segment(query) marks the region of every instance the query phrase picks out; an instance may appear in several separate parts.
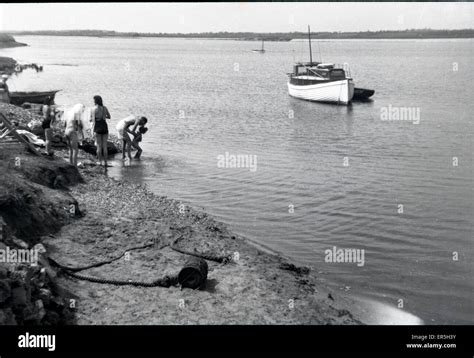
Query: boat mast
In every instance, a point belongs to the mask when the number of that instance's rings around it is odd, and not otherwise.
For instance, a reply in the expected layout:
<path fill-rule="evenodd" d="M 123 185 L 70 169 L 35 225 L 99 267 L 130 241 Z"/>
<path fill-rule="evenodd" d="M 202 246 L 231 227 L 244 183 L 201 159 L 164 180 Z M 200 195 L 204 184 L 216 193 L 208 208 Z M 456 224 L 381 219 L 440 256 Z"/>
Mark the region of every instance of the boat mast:
<path fill-rule="evenodd" d="M 312 66 L 312 55 L 311 40 L 310 30 L 310 26 L 308 24 L 308 35 L 309 43 L 310 59 L 310 66 Z"/>

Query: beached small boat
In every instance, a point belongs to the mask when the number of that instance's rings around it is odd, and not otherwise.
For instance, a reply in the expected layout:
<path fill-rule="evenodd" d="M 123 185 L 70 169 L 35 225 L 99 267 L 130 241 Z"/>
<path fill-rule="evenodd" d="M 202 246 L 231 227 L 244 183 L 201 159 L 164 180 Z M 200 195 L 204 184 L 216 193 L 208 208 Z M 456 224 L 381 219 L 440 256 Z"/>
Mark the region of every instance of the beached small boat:
<path fill-rule="evenodd" d="M 308 25 L 308 31 L 310 58 L 310 62 L 306 63 L 297 63 L 294 65 L 293 72 L 289 73 L 288 90 L 290 96 L 306 100 L 331 103 L 344 104 L 346 105 L 350 103 L 354 94 L 354 83 L 352 78 L 346 74 L 346 69 L 331 63 L 327 63 L 313 62 L 312 57 L 310 29 Z"/>
<path fill-rule="evenodd" d="M 354 92 L 353 100 L 357 100 L 362 101 L 367 100 L 376 92 L 373 90 L 360 88 L 356 88 L 355 87 Z"/>
<path fill-rule="evenodd" d="M 43 104 L 48 97 L 52 99 L 54 104 L 54 99 L 56 94 L 60 90 L 53 90 L 55 91 L 33 92 L 10 92 L 10 100 L 11 104 L 17 105 L 21 105 L 26 102 L 30 103 Z"/>
<path fill-rule="evenodd" d="M 262 45 L 261 49 L 253 49 L 252 52 L 257 53 L 265 53 L 264 45 L 264 41 L 262 38 Z"/>

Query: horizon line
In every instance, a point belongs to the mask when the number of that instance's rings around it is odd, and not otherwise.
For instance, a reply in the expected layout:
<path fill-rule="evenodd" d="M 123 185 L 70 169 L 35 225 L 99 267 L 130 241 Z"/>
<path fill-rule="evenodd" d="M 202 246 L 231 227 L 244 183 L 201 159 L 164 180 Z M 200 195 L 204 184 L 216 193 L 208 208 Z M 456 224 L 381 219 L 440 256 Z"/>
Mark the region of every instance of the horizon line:
<path fill-rule="evenodd" d="M 0 33 L 30 32 L 71 32 L 84 31 L 107 32 L 112 32 L 118 34 L 145 34 L 149 35 L 154 34 L 177 35 L 196 34 L 217 34 L 221 33 L 244 34 L 283 34 L 308 33 L 305 31 L 276 31 L 270 32 L 248 31 L 227 31 L 223 30 L 219 31 L 195 32 L 147 32 L 127 31 L 123 31 L 100 29 L 61 29 L 59 30 L 45 29 L 39 30 L 0 30 Z M 397 29 L 392 30 L 388 29 L 373 30 L 355 31 L 312 31 L 310 32 L 316 34 L 319 33 L 329 33 L 333 34 L 354 33 L 381 32 L 394 32 L 417 31 L 473 31 L 474 27 L 472 28 L 449 29 L 435 28 L 409 28 L 401 30 Z"/>

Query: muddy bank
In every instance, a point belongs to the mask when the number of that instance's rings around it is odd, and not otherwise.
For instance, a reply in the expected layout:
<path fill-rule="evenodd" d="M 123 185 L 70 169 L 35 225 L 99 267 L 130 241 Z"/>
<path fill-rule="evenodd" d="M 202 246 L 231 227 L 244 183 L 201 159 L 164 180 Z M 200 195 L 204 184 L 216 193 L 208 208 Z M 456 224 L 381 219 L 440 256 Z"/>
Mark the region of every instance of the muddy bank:
<path fill-rule="evenodd" d="M 325 288 L 314 273 L 305 268 L 297 267 L 281 257 L 261 251 L 242 238 L 234 236 L 226 227 L 209 216 L 177 201 L 155 195 L 142 186 L 115 180 L 105 176 L 103 168 L 94 165 L 91 157 L 81 151 L 79 160 L 84 165 L 77 171 L 68 165 L 63 158 L 34 158 L 31 154 L 20 153 L 25 168 L 15 168 L 12 160 L 17 157 L 18 148 L 5 152 L 0 160 L 8 175 L 0 183 L 0 214 L 4 219 L 9 232 L 30 246 L 42 243 L 52 261 L 68 267 L 81 267 L 109 260 L 108 264 L 82 271 L 83 275 L 111 280 L 150 282 L 160 277 L 176 275 L 189 257 L 179 251 L 227 259 L 220 262 L 208 260 L 209 272 L 206 285 L 199 290 L 183 289 L 175 285 L 169 288 L 122 286 L 95 283 L 74 278 L 51 266 L 55 277 L 50 278 L 51 293 L 61 301 L 63 305 L 49 306 L 36 303 L 39 298 L 33 294 L 30 301 L 35 305 L 43 306 L 61 318 L 58 322 L 85 324 L 361 324 L 350 312 L 350 303 Z M 57 176 L 63 176 L 59 187 L 47 172 L 53 168 Z M 131 247 L 148 245 L 148 247 L 127 252 Z M 25 323 L 24 316 L 19 315 L 15 323 Z M 173 241 L 179 250 L 171 249 Z M 65 156 L 66 152 L 57 152 L 58 156 Z M 75 207 L 73 216 L 68 208 Z M 0 311 L 5 312 L 4 307 L 0 302 Z M 49 321 L 38 321 L 47 325 Z M 71 320 L 70 311 L 75 315 Z"/>
<path fill-rule="evenodd" d="M 67 187 L 83 180 L 77 170 L 59 158 L 36 157 L 30 154 L 19 144 L 1 145 L 0 158 L 0 229 L 0 324 L 51 325 L 69 324 L 74 323 L 74 313 L 69 307 L 69 294 L 57 285 L 56 271 L 50 267 L 45 248 L 41 245 L 42 237 L 58 230 L 63 225 L 72 220 L 74 215 L 80 215 L 80 211 L 71 211 L 71 208 L 77 208 L 77 201 L 67 192 Z"/>
<path fill-rule="evenodd" d="M 34 156 L 26 152 L 24 148 L 18 144 L 9 145 L 1 147 L 0 156 L 0 167 L 2 174 L 0 178 L 0 214 L 13 235 L 31 245 L 39 242 L 42 235 L 45 235 L 57 230 L 71 219 L 70 210 L 71 205 L 77 207 L 77 202 L 66 188 L 83 181 L 81 176 L 77 169 L 59 157 Z"/>

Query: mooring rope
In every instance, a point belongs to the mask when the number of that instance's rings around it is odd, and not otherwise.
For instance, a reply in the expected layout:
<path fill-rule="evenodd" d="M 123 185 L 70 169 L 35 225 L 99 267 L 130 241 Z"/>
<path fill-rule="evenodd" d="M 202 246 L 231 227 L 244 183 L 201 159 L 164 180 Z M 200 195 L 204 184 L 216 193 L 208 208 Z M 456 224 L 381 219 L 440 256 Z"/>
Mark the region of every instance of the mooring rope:
<path fill-rule="evenodd" d="M 207 260 L 225 264 L 230 262 L 231 260 L 231 256 L 227 255 L 223 256 L 208 254 L 193 252 L 187 251 L 177 247 L 176 244 L 184 237 L 182 234 L 181 236 L 174 240 L 170 245 L 171 249 L 180 253 L 205 259 Z"/>
<path fill-rule="evenodd" d="M 63 270 L 66 274 L 74 278 L 91 282 L 103 284 L 110 284 L 124 286 L 122 285 L 127 285 L 147 287 L 163 287 L 168 288 L 174 286 L 178 283 L 178 276 L 176 275 L 170 276 L 166 275 L 156 280 L 147 282 L 148 281 L 124 280 L 112 279 L 100 278 L 88 275 L 79 274 L 71 271 Z"/>
<path fill-rule="evenodd" d="M 120 259 L 121 258 L 126 255 L 126 253 L 131 251 L 150 247 L 155 245 L 155 243 L 149 243 L 144 245 L 132 247 L 126 250 L 120 255 L 111 259 L 102 261 L 85 266 L 77 267 L 71 267 L 60 264 L 58 262 L 51 258 L 49 258 L 55 265 L 63 269 L 68 271 L 75 272 L 81 271 L 109 264 Z"/>
<path fill-rule="evenodd" d="M 168 288 L 174 286 L 178 283 L 178 275 L 171 276 L 167 275 L 153 281 L 122 280 L 116 279 L 109 279 L 97 277 L 89 275 L 79 274 L 77 272 L 109 264 L 120 259 L 127 253 L 131 251 L 150 247 L 155 245 L 155 243 L 148 243 L 148 244 L 132 247 L 126 250 L 120 255 L 111 259 L 80 267 L 71 267 L 60 264 L 55 260 L 49 257 L 50 261 L 68 275 L 74 278 L 91 282 L 104 284 L 141 286 L 144 287 L 164 287 Z M 226 264 L 232 260 L 229 256 L 221 256 L 187 251 L 177 247 L 176 244 L 185 236 L 181 235 L 170 244 L 163 245 L 161 248 L 168 246 L 173 250 L 183 254 L 202 258 L 208 260 Z"/>

